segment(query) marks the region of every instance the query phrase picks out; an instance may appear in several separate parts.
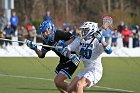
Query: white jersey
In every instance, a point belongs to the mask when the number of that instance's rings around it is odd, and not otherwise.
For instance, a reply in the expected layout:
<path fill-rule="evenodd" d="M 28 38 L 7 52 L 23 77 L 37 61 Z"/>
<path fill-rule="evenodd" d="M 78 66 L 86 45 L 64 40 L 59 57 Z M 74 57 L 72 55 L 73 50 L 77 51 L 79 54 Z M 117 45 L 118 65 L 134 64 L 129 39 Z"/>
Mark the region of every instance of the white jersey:
<path fill-rule="evenodd" d="M 104 51 L 104 49 L 102 45 L 103 44 L 100 44 L 96 38 L 95 38 L 91 44 L 90 43 L 92 40 L 92 38 L 88 40 L 87 40 L 82 39 L 81 41 L 80 37 L 77 37 L 69 46 L 68 44 L 68 49 L 71 51 L 76 51 L 76 53 L 80 56 L 81 56 L 80 60 L 84 63 L 84 67 L 86 67 L 76 76 L 80 78 L 84 77 L 86 78 L 91 82 L 89 86 L 87 87 L 90 87 L 94 85 L 101 79 L 103 71 L 103 69 L 101 61 L 101 55 Z M 88 45 L 89 47 L 86 50 L 86 48 Z"/>
<path fill-rule="evenodd" d="M 88 40 L 87 40 L 82 39 L 81 41 L 80 37 L 77 37 L 69 46 L 68 44 L 68 49 L 71 51 L 76 51 L 77 55 L 81 56 L 80 60 L 84 63 L 84 67 L 87 67 L 85 68 L 93 66 L 95 67 L 96 65 L 96 67 L 101 66 L 101 55 L 104 51 L 102 44 L 100 44 L 96 38 L 95 38 L 91 44 L 90 43 L 92 40 L 92 38 Z M 81 54 L 83 53 L 84 53 L 82 57 Z M 89 47 L 86 49 L 86 48 L 88 45 Z"/>

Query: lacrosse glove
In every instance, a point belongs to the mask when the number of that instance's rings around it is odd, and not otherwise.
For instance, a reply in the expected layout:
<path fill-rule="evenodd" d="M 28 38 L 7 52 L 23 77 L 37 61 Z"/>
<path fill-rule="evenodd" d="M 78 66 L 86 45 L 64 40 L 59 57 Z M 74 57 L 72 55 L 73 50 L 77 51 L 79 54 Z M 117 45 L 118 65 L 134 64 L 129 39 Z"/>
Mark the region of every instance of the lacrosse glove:
<path fill-rule="evenodd" d="M 93 35 L 94 37 L 98 39 L 98 40 L 100 44 L 103 40 L 103 35 L 99 32 L 101 31 L 96 31 Z"/>
<path fill-rule="evenodd" d="M 61 53 L 64 47 L 66 47 L 66 44 L 64 40 L 59 40 L 56 46 L 56 50 Z"/>
<path fill-rule="evenodd" d="M 77 67 L 78 65 L 80 62 L 80 61 L 79 57 L 75 54 L 70 54 L 69 60 L 70 59 Z"/>
<path fill-rule="evenodd" d="M 30 49 L 35 50 L 37 49 L 37 44 L 29 40 L 26 40 L 25 43 Z"/>
<path fill-rule="evenodd" d="M 62 48 L 64 49 L 60 52 L 63 56 L 68 57 L 69 57 L 71 53 L 66 46 L 65 48 Z"/>

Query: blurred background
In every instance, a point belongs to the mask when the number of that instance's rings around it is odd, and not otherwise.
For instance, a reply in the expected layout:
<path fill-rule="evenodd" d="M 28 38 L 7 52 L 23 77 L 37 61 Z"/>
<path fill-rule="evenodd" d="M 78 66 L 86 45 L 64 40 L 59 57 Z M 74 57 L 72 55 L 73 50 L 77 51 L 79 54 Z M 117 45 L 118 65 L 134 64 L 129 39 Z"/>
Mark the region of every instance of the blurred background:
<path fill-rule="evenodd" d="M 2 4 L 1 10 L 5 11 L 5 9 L 6 7 L 10 9 L 10 7 L 12 11 L 16 11 L 17 15 L 19 18 L 19 24 L 26 24 L 29 22 L 33 23 L 37 21 L 41 21 L 44 15 L 45 16 L 47 13 L 47 11 L 50 11 L 56 26 L 61 26 L 62 24 L 67 22 L 72 24 L 81 22 L 89 20 L 99 22 L 101 21 L 101 17 L 104 15 L 109 15 L 113 17 L 114 21 L 114 26 L 117 26 L 122 21 L 129 25 L 136 25 L 140 24 L 139 20 L 137 19 L 140 19 L 140 1 L 138 0 L 73 0 L 75 1 L 69 0 L 23 0 L 21 1 L 17 0 L 0 0 L 2 3 L 2 1 L 6 2 L 7 1 L 8 3 L 10 5 L 9 3 L 13 3 L 13 5 L 5 7 Z"/>
<path fill-rule="evenodd" d="M 28 39 L 38 43 L 42 42 L 41 41 L 41 36 L 39 32 L 38 31 L 38 27 L 41 22 L 46 19 L 53 20 L 55 27 L 56 30 L 60 30 L 72 33 L 79 30 L 78 29 L 78 28 L 81 24 L 82 23 L 86 21 L 93 21 L 99 23 L 99 27 L 102 23 L 102 17 L 106 15 L 108 15 L 112 17 L 114 22 L 112 27 L 111 30 L 107 31 L 103 34 L 108 40 L 107 42 L 111 44 L 112 47 L 118 47 L 135 48 L 139 47 L 140 40 L 139 35 L 140 37 L 140 27 L 139 29 L 140 21 L 140 0 L 0 0 L 0 38 L 4 38 L 8 39 L 24 41 L 26 39 Z M 0 46 L 1 48 L 5 48 L 10 45 L 17 45 L 16 43 L 10 42 L 0 41 Z M 19 46 L 22 46 L 23 44 L 18 43 Z"/>

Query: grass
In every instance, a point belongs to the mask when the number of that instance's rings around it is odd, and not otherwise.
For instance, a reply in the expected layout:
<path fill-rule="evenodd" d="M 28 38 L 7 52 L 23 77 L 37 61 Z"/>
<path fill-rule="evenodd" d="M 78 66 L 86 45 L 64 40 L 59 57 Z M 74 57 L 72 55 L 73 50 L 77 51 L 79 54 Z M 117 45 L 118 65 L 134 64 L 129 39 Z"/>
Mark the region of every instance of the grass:
<path fill-rule="evenodd" d="M 1 57 L 0 60 L 0 93 L 59 93 L 54 84 L 53 80 L 55 76 L 54 71 L 56 66 L 57 66 L 59 58 L 46 58 L 42 59 L 36 58 L 24 57 L 18 58 L 20 57 L 4 58 Z M 101 87 L 92 87 L 88 89 L 87 90 L 86 88 L 84 93 L 130 93 L 129 91 L 115 90 L 115 89 L 121 89 L 126 90 L 135 91 L 135 93 L 140 93 L 140 58 L 103 58 L 102 60 L 104 71 L 104 73 L 101 81 L 96 85 Z M 83 67 L 82 63 L 78 68 L 76 72 L 74 73 L 73 78 Z M 104 88 L 102 87 L 116 88 L 114 89 L 110 89 Z M 50 80 L 45 80 L 45 79 L 49 79 Z"/>

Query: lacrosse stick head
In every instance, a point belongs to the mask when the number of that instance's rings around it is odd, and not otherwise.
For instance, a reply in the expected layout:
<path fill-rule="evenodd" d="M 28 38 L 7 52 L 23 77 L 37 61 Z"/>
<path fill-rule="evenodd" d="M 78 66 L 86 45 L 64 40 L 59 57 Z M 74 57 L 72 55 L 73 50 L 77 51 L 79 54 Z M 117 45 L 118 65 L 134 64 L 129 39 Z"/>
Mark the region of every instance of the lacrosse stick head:
<path fill-rule="evenodd" d="M 113 21 L 112 17 L 108 16 L 103 16 L 102 21 L 103 19 L 103 22 L 102 27 L 106 29 L 107 28 L 112 27 L 113 23 Z"/>
<path fill-rule="evenodd" d="M 93 33 L 97 31 L 98 29 L 98 23 L 92 22 L 84 22 L 80 27 L 80 34 L 82 38 L 89 37 L 93 35 Z"/>

